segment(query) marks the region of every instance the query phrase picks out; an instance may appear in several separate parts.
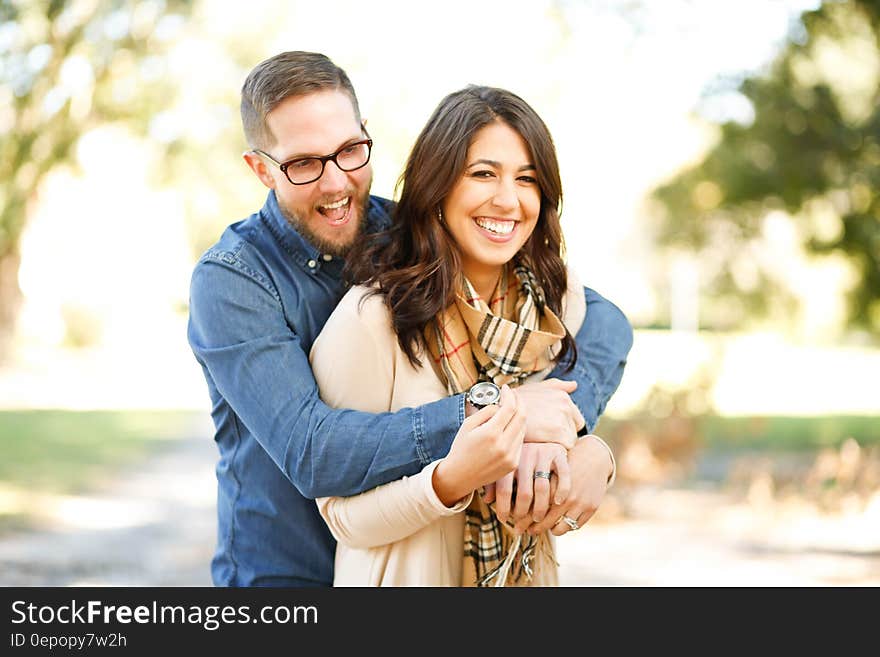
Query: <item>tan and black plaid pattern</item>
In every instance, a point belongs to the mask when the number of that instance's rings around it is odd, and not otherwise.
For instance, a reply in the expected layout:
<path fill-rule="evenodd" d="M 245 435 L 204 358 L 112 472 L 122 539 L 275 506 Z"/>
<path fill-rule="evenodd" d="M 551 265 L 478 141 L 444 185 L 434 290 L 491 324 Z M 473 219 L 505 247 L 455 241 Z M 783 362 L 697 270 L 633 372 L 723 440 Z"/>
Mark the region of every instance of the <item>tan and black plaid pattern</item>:
<path fill-rule="evenodd" d="M 549 366 L 565 332 L 562 322 L 545 306 L 543 291 L 529 268 L 520 262 L 513 266 L 513 276 L 504 268 L 495 291 L 488 301 L 481 298 L 467 279 L 462 277 L 462 288 L 453 305 L 445 311 L 426 329 L 425 336 L 435 369 L 444 381 L 450 394 L 457 394 L 465 391 L 478 381 L 492 381 L 498 385 L 519 385 L 530 375 Z M 513 526 L 499 521 L 491 505 L 486 505 L 478 494 L 466 511 L 463 581 L 481 586 L 519 584 L 531 578 L 533 565 L 538 561 L 545 563 L 551 548 L 547 536 L 525 537 L 525 543 L 513 534 Z"/>

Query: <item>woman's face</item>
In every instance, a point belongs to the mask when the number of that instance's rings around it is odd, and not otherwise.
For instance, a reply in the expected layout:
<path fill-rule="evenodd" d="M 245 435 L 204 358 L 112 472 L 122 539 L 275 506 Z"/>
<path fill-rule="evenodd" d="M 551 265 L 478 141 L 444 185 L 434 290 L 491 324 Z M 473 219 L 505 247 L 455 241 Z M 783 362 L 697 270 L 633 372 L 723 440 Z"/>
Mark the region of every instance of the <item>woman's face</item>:
<path fill-rule="evenodd" d="M 469 279 L 490 274 L 512 259 L 531 235 L 537 223 L 540 210 L 541 194 L 536 175 L 536 169 L 527 144 L 519 133 L 503 122 L 497 121 L 479 129 L 469 147 L 464 172 L 454 185 L 443 205 L 443 217 L 459 249 L 464 273 Z"/>

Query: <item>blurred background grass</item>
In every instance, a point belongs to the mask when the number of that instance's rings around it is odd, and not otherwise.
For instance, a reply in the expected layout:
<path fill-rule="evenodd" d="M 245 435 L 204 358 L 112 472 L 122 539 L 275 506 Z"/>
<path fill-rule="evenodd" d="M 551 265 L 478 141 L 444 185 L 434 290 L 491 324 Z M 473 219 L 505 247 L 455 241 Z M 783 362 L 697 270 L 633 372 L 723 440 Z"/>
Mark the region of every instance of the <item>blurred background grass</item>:
<path fill-rule="evenodd" d="M 0 412 L 0 445 L 5 457 L 0 463 L 0 481 L 12 486 L 39 489 L 46 492 L 65 494 L 80 492 L 95 480 L 105 479 L 161 447 L 167 440 L 185 437 L 195 422 L 196 413 L 189 411 L 89 411 L 27 410 Z"/>
<path fill-rule="evenodd" d="M 194 411 L 150 411 L 144 410 L 72 411 L 50 409 L 43 410 L 0 411 L 0 448 L 5 456 L 0 462 L 0 531 L 30 527 L 41 518 L 40 500 L 48 496 L 69 496 L 84 493 L 115 478 L 124 477 L 130 469 L 167 446 L 169 440 L 190 439 L 201 415 Z"/>

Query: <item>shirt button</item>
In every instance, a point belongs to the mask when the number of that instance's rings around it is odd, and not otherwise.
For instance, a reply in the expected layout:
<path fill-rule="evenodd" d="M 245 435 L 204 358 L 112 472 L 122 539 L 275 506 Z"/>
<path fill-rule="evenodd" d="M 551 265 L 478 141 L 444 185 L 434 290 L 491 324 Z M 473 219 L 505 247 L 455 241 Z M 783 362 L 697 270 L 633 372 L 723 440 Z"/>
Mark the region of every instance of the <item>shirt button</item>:
<path fill-rule="evenodd" d="M 329 254 L 324 254 L 323 256 L 323 260 L 327 262 L 331 261 L 333 257 L 333 256 Z"/>
<path fill-rule="evenodd" d="M 307 264 L 309 268 L 313 269 L 316 267 L 317 263 L 314 259 L 310 260 L 309 260 Z"/>

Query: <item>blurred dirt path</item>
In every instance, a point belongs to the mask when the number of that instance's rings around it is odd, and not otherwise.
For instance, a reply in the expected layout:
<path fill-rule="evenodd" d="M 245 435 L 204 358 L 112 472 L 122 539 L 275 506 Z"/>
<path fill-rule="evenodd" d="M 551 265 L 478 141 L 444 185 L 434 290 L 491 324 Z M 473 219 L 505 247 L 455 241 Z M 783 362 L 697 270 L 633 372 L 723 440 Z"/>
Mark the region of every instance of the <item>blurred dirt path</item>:
<path fill-rule="evenodd" d="M 0 535 L 0 584 L 7 586 L 211 586 L 209 564 L 213 552 L 216 528 L 215 511 L 216 482 L 214 472 L 216 448 L 207 432 L 203 437 L 170 441 L 162 452 L 87 495 L 61 498 L 55 507 L 51 527 L 44 530 Z"/>
<path fill-rule="evenodd" d="M 595 519 L 581 530 L 561 538 L 558 543 L 563 586 L 777 586 L 880 585 L 880 497 L 858 513 L 825 517 L 804 506 L 771 505 L 762 509 L 727 496 L 716 489 L 644 487 L 613 490 Z M 208 431 L 200 437 L 170 442 L 166 450 L 87 496 L 65 498 L 57 504 L 51 529 L 0 535 L 0 584 L 7 586 L 210 586 L 209 565 L 214 546 L 215 524 L 215 448 Z"/>
<path fill-rule="evenodd" d="M 613 491 L 594 520 L 584 528 L 561 538 L 558 543 L 562 582 L 567 585 L 684 586 L 880 586 L 880 491 L 865 508 L 853 509 L 850 513 L 823 514 L 803 501 L 753 500 L 738 499 L 715 488 L 668 488 L 643 486 L 623 492 Z M 614 520 L 603 520 L 602 514 L 617 507 L 618 513 Z"/>

